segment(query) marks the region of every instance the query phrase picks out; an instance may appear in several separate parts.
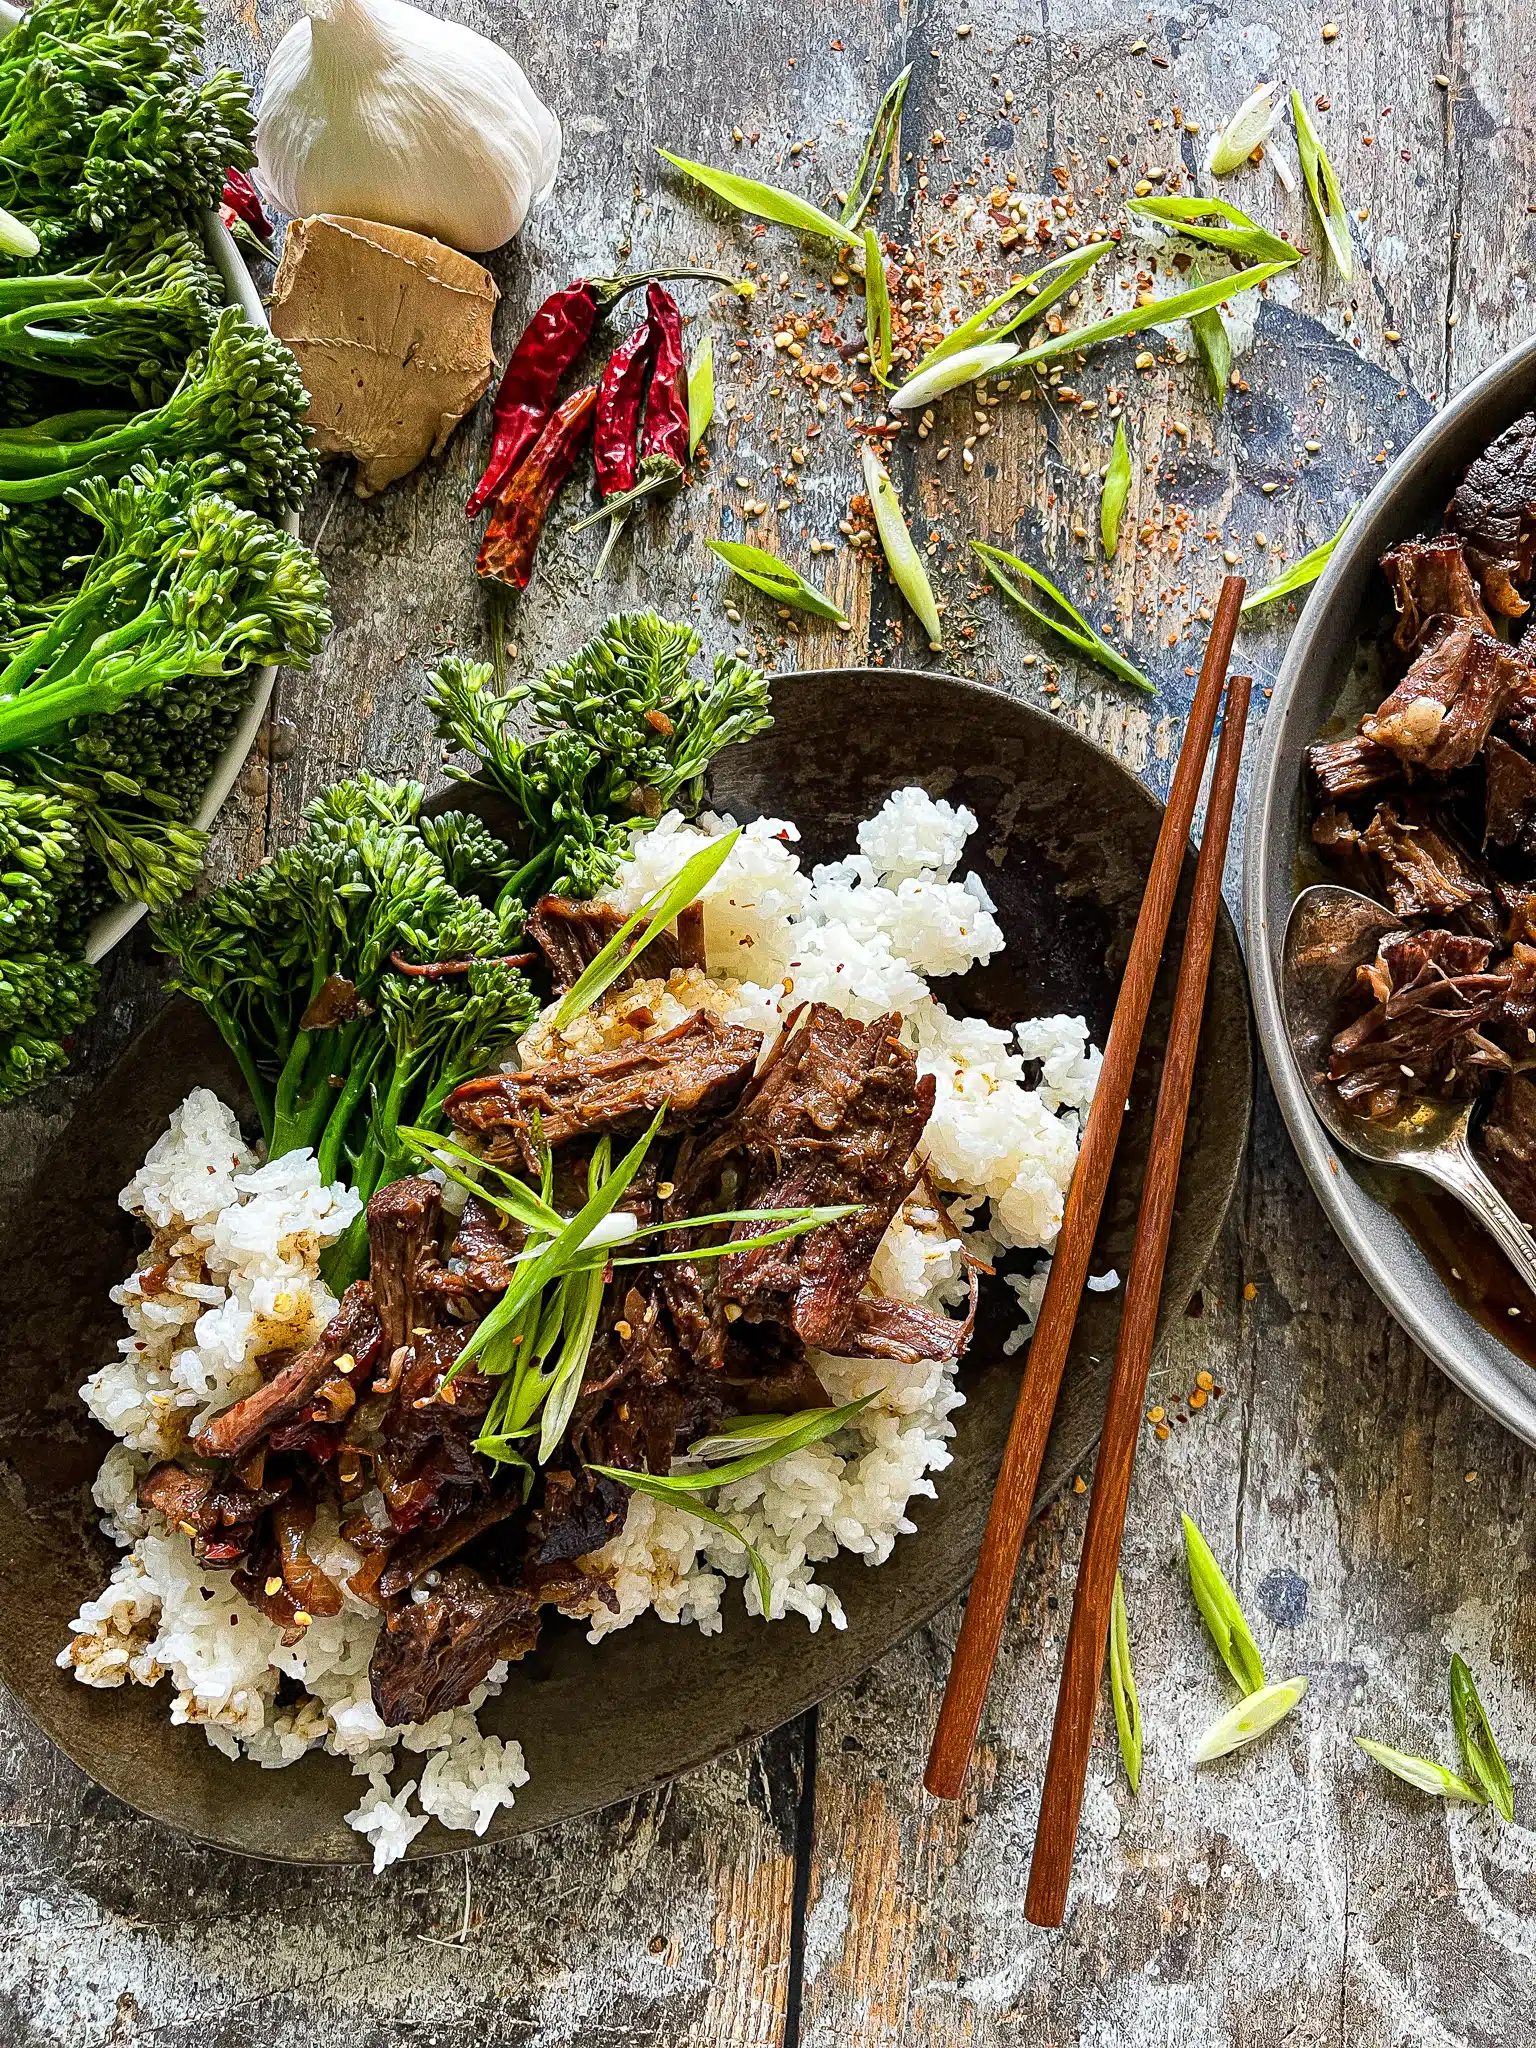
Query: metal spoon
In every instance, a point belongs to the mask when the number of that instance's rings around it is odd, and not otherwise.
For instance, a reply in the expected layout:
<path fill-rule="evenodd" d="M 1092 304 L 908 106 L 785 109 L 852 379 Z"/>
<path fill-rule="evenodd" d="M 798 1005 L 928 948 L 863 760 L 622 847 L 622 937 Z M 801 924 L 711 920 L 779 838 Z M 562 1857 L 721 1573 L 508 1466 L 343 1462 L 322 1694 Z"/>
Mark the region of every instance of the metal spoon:
<path fill-rule="evenodd" d="M 1420 1173 L 1452 1194 L 1495 1240 L 1529 1288 L 1536 1292 L 1536 1240 L 1481 1164 L 1470 1142 L 1475 1104 L 1419 1098 L 1395 1121 L 1381 1122 L 1353 1114 L 1326 1078 L 1330 1046 L 1346 995 L 1354 985 L 1357 968 L 1374 958 L 1382 935 L 1402 927 L 1403 919 L 1380 904 L 1348 888 L 1324 883 L 1304 889 L 1292 906 L 1283 943 L 1281 991 L 1288 1032 L 1312 1106 L 1337 1145 L 1370 1163 Z"/>

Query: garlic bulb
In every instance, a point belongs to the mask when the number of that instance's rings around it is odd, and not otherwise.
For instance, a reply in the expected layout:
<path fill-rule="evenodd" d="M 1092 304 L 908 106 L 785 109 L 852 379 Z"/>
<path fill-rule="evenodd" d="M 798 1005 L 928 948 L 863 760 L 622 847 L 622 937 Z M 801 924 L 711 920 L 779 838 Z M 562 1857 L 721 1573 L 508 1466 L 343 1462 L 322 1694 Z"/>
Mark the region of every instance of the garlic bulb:
<path fill-rule="evenodd" d="M 558 168 L 562 136 L 557 118 L 536 98 L 520 66 L 498 46 L 466 27 L 437 19 L 400 0 L 303 0 L 308 14 L 285 33 L 269 61 L 256 131 L 257 179 L 274 204 L 290 215 L 341 214 L 412 230 L 468 252 L 495 249 L 519 232 L 530 206 L 548 195 Z"/>

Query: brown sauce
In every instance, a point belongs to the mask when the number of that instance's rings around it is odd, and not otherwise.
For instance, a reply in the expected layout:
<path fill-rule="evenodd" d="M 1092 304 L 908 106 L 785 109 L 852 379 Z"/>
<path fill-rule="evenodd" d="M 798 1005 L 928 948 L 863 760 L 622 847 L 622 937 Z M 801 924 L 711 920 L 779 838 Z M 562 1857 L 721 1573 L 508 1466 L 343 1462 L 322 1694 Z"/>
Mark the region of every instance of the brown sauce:
<path fill-rule="evenodd" d="M 1452 1196 L 1413 1176 L 1395 1176 L 1387 1204 L 1411 1234 L 1453 1296 L 1479 1323 L 1529 1365 L 1536 1369 L 1536 1296 L 1524 1285 L 1496 1246 Z"/>

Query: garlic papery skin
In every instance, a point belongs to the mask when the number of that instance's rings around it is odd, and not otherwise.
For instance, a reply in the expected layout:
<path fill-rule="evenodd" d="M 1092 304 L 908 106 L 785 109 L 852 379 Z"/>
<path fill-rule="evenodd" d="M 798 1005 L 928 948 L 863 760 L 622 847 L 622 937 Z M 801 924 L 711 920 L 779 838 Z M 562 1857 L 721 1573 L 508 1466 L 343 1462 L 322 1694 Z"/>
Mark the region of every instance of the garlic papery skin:
<path fill-rule="evenodd" d="M 440 20 L 399 0 L 305 0 L 306 15 L 282 37 L 268 65 L 256 130 L 257 180 L 274 205 L 295 218 L 327 213 L 358 217 L 413 231 L 473 253 L 495 249 L 518 233 L 531 206 L 546 198 L 557 173 L 561 148 L 560 122 L 535 96 L 520 66 L 497 45 L 464 26 Z"/>

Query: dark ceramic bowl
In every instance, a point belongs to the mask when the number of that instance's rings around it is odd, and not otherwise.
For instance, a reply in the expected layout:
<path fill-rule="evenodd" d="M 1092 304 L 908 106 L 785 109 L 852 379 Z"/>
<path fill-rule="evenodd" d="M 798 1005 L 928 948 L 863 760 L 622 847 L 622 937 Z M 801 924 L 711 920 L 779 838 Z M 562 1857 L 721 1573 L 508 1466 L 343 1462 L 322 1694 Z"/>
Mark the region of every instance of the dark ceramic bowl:
<path fill-rule="evenodd" d="M 197 1009 L 174 1001 L 147 1029 L 61 1143 L 13 1217 L 0 1284 L 0 1325 L 7 1347 L 0 1443 L 0 1673 L 44 1730 L 95 1779 L 131 1805 L 205 1841 L 256 1855 L 310 1861 L 355 1862 L 369 1851 L 341 1818 L 363 1788 L 344 1763 L 315 1753 L 279 1772 L 228 1762 L 195 1730 L 170 1727 L 166 1689 L 89 1690 L 53 1664 L 73 1613 L 106 1581 L 113 1555 L 95 1529 L 87 1488 L 107 1444 L 75 1396 L 80 1380 L 110 1354 L 122 1324 L 107 1291 L 134 1263 L 137 1232 L 114 1199 L 177 1102 L 199 1082 L 241 1100 L 238 1075 Z M 936 675 L 868 670 L 795 674 L 774 680 L 774 731 L 723 758 L 712 800 L 742 818 L 775 813 L 800 823 L 808 862 L 852 849 L 852 827 L 894 787 L 912 782 L 971 806 L 983 822 L 969 849 L 998 904 L 1008 952 L 960 985 L 939 985 L 948 1003 L 1002 1020 L 1062 1012 L 1086 1014 L 1102 1045 L 1159 825 L 1160 806 L 1122 765 L 1059 721 L 994 692 Z M 778 1725 L 854 1678 L 964 1587 L 972 1569 L 1019 1378 L 1020 1360 L 1001 1354 L 1011 1296 L 995 1283 L 963 1379 L 967 1399 L 937 1501 L 915 1503 L 917 1529 L 877 1571 L 847 1557 L 825 1570 L 848 1611 L 847 1631 L 749 1620 L 733 1590 L 724 1633 L 710 1638 L 648 1618 L 592 1649 L 578 1626 L 555 1621 L 481 1722 L 524 1743 L 532 1780 L 490 1831 L 504 1837 L 628 1797 Z M 1169 1314 L 1184 1308 L 1217 1235 L 1245 1153 L 1253 1068 L 1244 975 L 1234 930 L 1222 921 L 1164 1296 Z M 1042 1482 L 1047 1494 L 1088 1457 L 1099 1426 L 1121 1297 L 1087 1295 Z M 1159 989 L 1095 1261 L 1125 1269 L 1172 986 Z M 432 1824 L 410 1853 L 442 1853 L 467 1841 Z"/>
<path fill-rule="evenodd" d="M 1444 1213 L 1421 1208 L 1406 1176 L 1375 1173 L 1338 1151 L 1314 1113 L 1284 1027 L 1279 978 L 1285 923 L 1308 857 L 1302 775 L 1304 750 L 1351 700 L 1350 677 L 1362 639 L 1378 631 L 1387 606 L 1378 557 L 1399 540 L 1437 525 L 1468 461 L 1536 401 L 1535 340 L 1512 352 L 1460 394 L 1410 443 L 1354 518 L 1313 591 L 1291 638 L 1263 730 L 1253 781 L 1245 851 L 1245 915 L 1247 950 L 1259 1036 L 1278 1100 L 1304 1169 L 1347 1250 L 1392 1314 L 1453 1381 L 1520 1437 L 1536 1445 L 1536 1370 L 1495 1332 L 1502 1316 L 1517 1303 L 1500 1261 L 1489 1262 L 1481 1241 Z M 1452 1268 L 1465 1278 L 1468 1259 L 1480 1268 L 1479 1300 L 1454 1286 Z"/>

